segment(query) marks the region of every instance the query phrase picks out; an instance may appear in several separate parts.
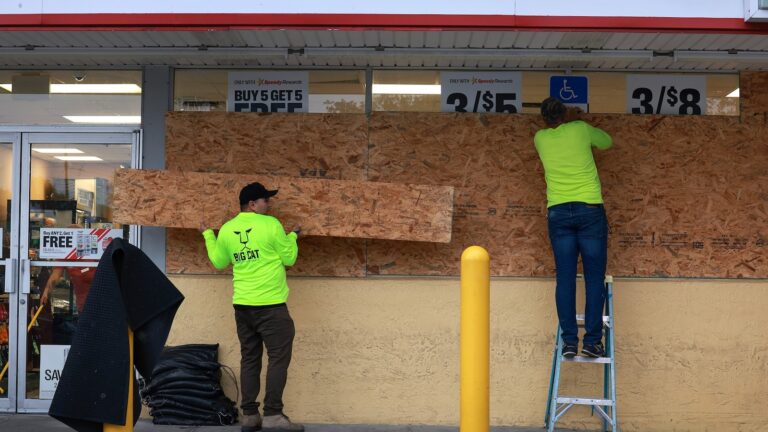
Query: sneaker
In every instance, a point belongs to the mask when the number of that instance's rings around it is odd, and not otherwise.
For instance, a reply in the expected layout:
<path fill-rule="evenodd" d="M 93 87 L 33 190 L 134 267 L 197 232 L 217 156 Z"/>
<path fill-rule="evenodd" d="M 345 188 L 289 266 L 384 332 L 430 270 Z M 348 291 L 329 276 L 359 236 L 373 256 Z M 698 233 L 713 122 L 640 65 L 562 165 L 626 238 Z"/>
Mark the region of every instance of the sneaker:
<path fill-rule="evenodd" d="M 567 358 L 572 358 L 576 356 L 578 352 L 578 347 L 575 345 L 569 345 L 567 344 L 563 346 L 562 351 L 562 355 Z"/>
<path fill-rule="evenodd" d="M 584 345 L 582 349 L 582 353 L 590 357 L 594 358 L 605 357 L 605 351 L 604 347 L 602 343 L 598 342 L 597 344 L 588 345 Z"/>
<path fill-rule="evenodd" d="M 262 419 L 260 414 L 258 413 L 251 415 L 243 415 L 241 419 L 241 432 L 257 432 L 262 430 Z"/>
<path fill-rule="evenodd" d="M 264 416 L 263 421 L 263 428 L 265 431 L 282 432 L 304 432 L 304 426 L 300 424 L 294 423 L 286 416 L 282 414 L 277 415 Z"/>

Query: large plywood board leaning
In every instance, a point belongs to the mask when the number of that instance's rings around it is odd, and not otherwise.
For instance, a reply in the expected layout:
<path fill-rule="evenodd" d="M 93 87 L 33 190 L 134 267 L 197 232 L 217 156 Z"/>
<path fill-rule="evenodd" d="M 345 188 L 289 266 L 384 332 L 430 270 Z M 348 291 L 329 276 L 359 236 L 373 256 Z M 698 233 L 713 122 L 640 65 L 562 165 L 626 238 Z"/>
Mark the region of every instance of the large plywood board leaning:
<path fill-rule="evenodd" d="M 166 115 L 166 166 L 169 170 L 242 174 L 261 174 L 277 176 L 365 181 L 366 159 L 368 141 L 366 116 L 362 114 L 323 114 L 311 113 L 271 114 L 208 112 L 171 112 Z M 300 240 L 301 253 L 296 265 L 288 270 L 293 275 L 361 277 L 365 275 L 365 240 L 313 237 Z M 166 270 L 170 273 L 202 274 L 215 272 L 206 257 L 203 245 L 196 230 L 171 228 L 167 232 L 167 251 Z"/>
<path fill-rule="evenodd" d="M 239 212 L 237 198 L 241 187 L 258 180 L 270 189 L 279 189 L 280 193 L 274 201 L 272 214 L 280 219 L 286 227 L 300 226 L 308 236 L 320 236 L 442 242 L 450 242 L 453 205 L 453 188 L 449 186 L 435 186 L 331 180 L 233 174 L 137 170 L 117 170 L 115 185 L 115 221 L 122 223 L 181 228 L 199 227 L 202 220 L 209 226 L 220 226 Z"/>
<path fill-rule="evenodd" d="M 736 117 L 706 117 L 600 115 L 585 118 L 614 135 L 614 148 L 596 154 L 610 226 L 609 247 L 609 272 L 624 276 L 757 277 L 768 276 L 768 224 L 768 147 L 765 127 L 743 124 Z M 372 241 L 368 248 L 368 269 L 370 273 L 419 275 L 458 274 L 460 251 L 471 244 L 481 244 L 490 250 L 493 274 L 516 276 L 549 276 L 555 272 L 548 240 L 543 172 L 532 142 L 535 131 L 542 127 L 537 116 L 464 115 L 431 113 L 406 115 L 378 113 L 371 117 L 369 178 L 374 181 L 409 182 L 416 179 L 425 184 L 456 185 L 454 236 L 449 246 Z"/>

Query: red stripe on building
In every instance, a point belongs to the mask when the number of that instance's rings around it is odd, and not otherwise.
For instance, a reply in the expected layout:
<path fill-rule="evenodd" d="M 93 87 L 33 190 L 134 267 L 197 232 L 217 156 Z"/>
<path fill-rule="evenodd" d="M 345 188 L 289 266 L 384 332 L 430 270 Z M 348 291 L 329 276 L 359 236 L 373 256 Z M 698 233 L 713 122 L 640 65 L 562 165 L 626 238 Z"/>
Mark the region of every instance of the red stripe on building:
<path fill-rule="evenodd" d="M 568 31 L 711 32 L 768 34 L 768 23 L 747 23 L 741 18 L 619 17 L 543 16 L 497 15 L 351 14 L 164 14 L 16 14 L 0 15 L 0 28 L 6 30 L 216 30 L 243 29 L 324 29 L 357 30 L 383 29 L 394 30 L 545 30 Z"/>

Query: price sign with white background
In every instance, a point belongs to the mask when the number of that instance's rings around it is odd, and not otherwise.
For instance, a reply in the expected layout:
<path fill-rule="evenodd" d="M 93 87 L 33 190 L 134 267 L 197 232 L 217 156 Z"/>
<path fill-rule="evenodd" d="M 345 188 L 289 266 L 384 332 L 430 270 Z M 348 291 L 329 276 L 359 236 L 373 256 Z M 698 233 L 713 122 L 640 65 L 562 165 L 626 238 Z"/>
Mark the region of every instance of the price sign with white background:
<path fill-rule="evenodd" d="M 262 113 L 275 112 L 308 112 L 308 91 L 309 75 L 308 71 L 251 71 L 247 72 L 229 72 L 228 77 L 227 111 L 242 112 L 258 112 Z"/>
<path fill-rule="evenodd" d="M 521 112 L 522 106 L 521 86 L 522 72 L 441 72 L 441 111 L 446 112 L 480 112 L 513 113 Z"/>
<path fill-rule="evenodd" d="M 83 229 L 73 228 L 41 228 L 40 233 L 40 259 L 58 259 L 75 260 L 86 259 L 91 260 L 100 259 L 105 250 L 114 238 L 122 238 L 123 229 L 87 228 Z"/>
<path fill-rule="evenodd" d="M 39 399 L 53 399 L 63 369 L 70 349 L 70 345 L 41 345 L 39 384 Z"/>
<path fill-rule="evenodd" d="M 702 76 L 676 75 L 627 75 L 627 112 L 634 114 L 661 114 L 684 115 L 701 115 L 706 114 L 706 77 Z"/>

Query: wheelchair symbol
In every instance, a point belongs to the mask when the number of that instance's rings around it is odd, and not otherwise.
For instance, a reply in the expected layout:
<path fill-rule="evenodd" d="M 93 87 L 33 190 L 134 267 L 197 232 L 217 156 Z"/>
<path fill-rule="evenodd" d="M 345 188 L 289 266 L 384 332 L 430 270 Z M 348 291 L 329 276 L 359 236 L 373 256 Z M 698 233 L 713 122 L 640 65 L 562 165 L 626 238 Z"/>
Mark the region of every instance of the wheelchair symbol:
<path fill-rule="evenodd" d="M 563 79 L 563 86 L 560 90 L 559 94 L 562 101 L 568 101 L 574 99 L 576 99 L 578 96 L 573 90 L 571 87 L 567 86 L 567 80 Z"/>

